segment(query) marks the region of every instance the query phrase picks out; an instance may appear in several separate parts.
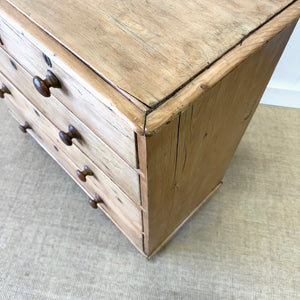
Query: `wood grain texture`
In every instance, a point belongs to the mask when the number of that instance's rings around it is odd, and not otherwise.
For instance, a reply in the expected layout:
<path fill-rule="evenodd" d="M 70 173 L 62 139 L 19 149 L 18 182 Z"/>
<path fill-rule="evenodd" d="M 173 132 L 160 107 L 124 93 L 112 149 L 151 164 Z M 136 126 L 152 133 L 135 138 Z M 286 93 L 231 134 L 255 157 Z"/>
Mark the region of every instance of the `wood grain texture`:
<path fill-rule="evenodd" d="M 158 247 L 152 252 L 151 253 L 147 258 L 150 259 L 164 247 L 168 242 L 184 225 L 197 211 L 200 207 L 204 205 L 217 190 L 222 186 L 223 182 L 220 182 L 203 200 L 203 201 L 199 203 L 179 225 L 175 228 L 174 229 Z"/>
<path fill-rule="evenodd" d="M 216 84 L 225 76 L 232 71 L 251 55 L 260 48 L 277 34 L 292 23 L 295 24 L 300 16 L 300 1 L 297 1 L 284 11 L 244 40 L 244 41 L 222 57 L 222 59 L 213 64 L 206 70 L 187 85 L 175 94 L 170 99 L 148 114 L 146 122 L 145 131 L 146 135 L 151 135 L 157 132 L 166 124 L 174 118 L 181 112 L 185 110 L 196 101 L 201 95 L 205 93 Z"/>
<path fill-rule="evenodd" d="M 133 0 L 135 1 L 103 0 L 97 1 L 89 0 L 85 1 L 77 0 L 70 1 L 46 0 L 35 1 L 29 0 L 9 0 L 9 2 L 80 58 L 100 74 L 121 89 L 136 97 L 149 106 L 154 106 L 238 43 L 246 36 L 293 1 L 289 0 L 247 0 L 241 1 L 231 0 L 212 1 L 208 0 L 178 1 L 161 1 L 155 0 L 147 1 Z"/>
<path fill-rule="evenodd" d="M 294 26 L 289 26 L 247 59 L 202 96 L 187 110 L 178 115 L 170 124 L 162 129 L 158 134 L 147 137 L 140 137 L 143 141 L 139 142 L 147 152 L 140 155 L 140 160 L 146 160 L 141 165 L 147 184 L 147 189 L 142 192 L 144 205 L 146 209 L 144 216 L 147 220 L 144 225 L 145 237 L 145 251 L 148 256 L 159 247 L 186 218 L 221 181 L 233 155 L 246 128 L 253 115 L 268 82 L 292 31 Z"/>
<path fill-rule="evenodd" d="M 69 124 L 73 125 L 81 136 L 80 140 L 74 139 L 71 141 L 82 151 L 105 173 L 129 195 L 135 202 L 140 203 L 139 175 L 138 171 L 131 167 L 113 151 L 84 124 L 53 96 L 46 98 L 39 94 L 35 89 L 32 81 L 32 77 L 17 61 L 12 60 L 17 69 L 14 68 L 11 63 L 12 58 L 0 47 L 0 70 L 43 114 L 60 130 L 67 131 Z"/>
<path fill-rule="evenodd" d="M 145 113 L 138 108 L 124 97 L 117 91 L 98 76 L 45 33 L 23 16 L 5 2 L 0 1 L 0 14 L 2 20 L 0 23 L 0 34 L 4 44 L 2 47 L 6 50 L 15 58 L 34 76 L 44 77 L 48 68 L 43 56 L 43 52 L 51 59 L 52 65 L 51 71 L 57 76 L 63 85 L 62 89 L 53 89 L 52 93 L 92 130 L 104 140 L 108 143 L 110 147 L 127 159 L 134 166 L 136 166 L 135 139 L 134 131 L 139 132 L 143 130 Z"/>
<path fill-rule="evenodd" d="M 75 178 L 91 197 L 99 193 L 105 202 L 98 204 L 122 229 L 140 251 L 149 257 L 164 244 L 219 185 L 237 146 L 251 118 L 300 13 L 300 0 L 208 1 L 193 0 L 188 2 L 128 1 L 59 1 L 0 0 L 0 23 L 1 47 L 16 59 L 5 71 L 11 80 L 23 84 L 18 88 L 36 104 L 29 102 L 11 83 L 7 83 L 12 95 L 5 94 L 5 101 L 12 99 L 8 104 L 22 122 L 29 121 L 23 130 L 38 136 L 38 140 L 72 177 L 86 165 L 93 172 L 84 183 Z M 134 182 L 135 186 L 126 187 L 127 173 L 114 171 L 106 176 L 97 166 L 95 157 L 99 145 L 105 149 L 108 161 L 112 152 L 98 141 L 103 141 L 135 168 L 140 168 L 140 183 Z M 50 89 L 53 94 L 50 104 L 34 92 L 29 82 L 32 76 L 44 77 L 49 67 L 62 84 L 62 89 Z M 75 127 L 87 136 L 88 145 L 77 144 L 67 147 L 58 137 L 58 130 L 67 131 L 69 120 L 76 123 Z M 53 119 L 58 110 L 65 115 L 55 123 Z M 141 203 L 132 201 L 139 196 L 139 185 L 141 189 Z M 121 182 L 122 189 L 109 179 L 115 176 L 115 182 Z M 93 157 L 92 161 L 81 150 Z"/>
<path fill-rule="evenodd" d="M 90 197 L 94 197 L 98 193 L 105 202 L 99 205 L 105 212 L 123 231 L 140 251 L 142 250 L 142 225 L 140 208 L 132 201 L 101 171 L 76 147 L 66 147 L 58 137 L 58 130 L 52 125 L 50 121 L 45 118 L 42 113 L 27 100 L 0 72 L 0 80 L 6 84 L 11 91 L 11 95 L 5 96 L 5 102 L 16 119 L 22 124 L 28 122 L 30 129 L 26 131 L 34 135 L 46 151 L 61 165 L 74 180 Z M 76 171 L 83 168 L 84 165 L 88 165 L 93 172 L 95 176 L 89 176 L 86 182 L 82 182 L 77 178 Z"/>
<path fill-rule="evenodd" d="M 36 25 L 25 17 L 24 15 L 14 8 L 4 0 L 0 0 L 0 11 L 4 18 L 14 25 L 38 48 L 43 51 L 53 60 L 61 67 L 67 71 L 73 78 L 80 79 L 79 81 L 87 90 L 95 95 L 101 101 L 117 113 L 118 109 L 123 109 L 125 119 L 131 126 L 136 124 L 136 122 L 132 122 L 134 117 L 138 118 L 138 114 L 142 111 L 145 111 L 147 107 L 135 98 L 119 89 L 111 83 L 107 84 L 107 82 L 95 75 L 95 73 L 67 50 Z M 119 90 L 118 94 L 115 90 Z M 120 97 L 121 93 L 124 97 Z"/>

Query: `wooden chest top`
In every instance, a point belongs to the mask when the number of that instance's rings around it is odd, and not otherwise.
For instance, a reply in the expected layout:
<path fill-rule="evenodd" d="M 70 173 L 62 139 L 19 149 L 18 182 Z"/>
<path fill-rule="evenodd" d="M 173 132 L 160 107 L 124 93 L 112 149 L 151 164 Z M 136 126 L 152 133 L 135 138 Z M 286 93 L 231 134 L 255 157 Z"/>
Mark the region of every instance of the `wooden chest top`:
<path fill-rule="evenodd" d="M 46 0 L 33 1 L 29 0 L 10 0 L 9 2 L 83 61 L 95 71 L 119 90 L 124 92 L 136 102 L 147 108 L 153 108 L 173 95 L 208 67 L 260 27 L 295 1 L 289 0 L 220 0 L 214 1 L 208 0 L 176 1 L 169 0 L 163 1 L 154 0 L 148 1 L 135 0 L 127 1 L 113 0 L 109 1 L 101 0 L 74 0 L 70 1 Z"/>

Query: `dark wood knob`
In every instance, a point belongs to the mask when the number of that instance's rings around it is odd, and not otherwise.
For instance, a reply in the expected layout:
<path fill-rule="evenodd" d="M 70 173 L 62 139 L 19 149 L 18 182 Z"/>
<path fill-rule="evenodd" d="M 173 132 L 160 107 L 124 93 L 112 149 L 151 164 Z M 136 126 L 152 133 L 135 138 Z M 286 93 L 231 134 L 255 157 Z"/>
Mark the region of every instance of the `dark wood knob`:
<path fill-rule="evenodd" d="M 37 76 L 33 77 L 33 82 L 35 87 L 38 91 L 39 93 L 45 97 L 50 97 L 51 95 L 50 88 L 61 88 L 61 85 L 59 81 L 55 75 L 49 70 L 48 70 L 46 74 L 46 79 L 42 80 L 41 78 Z"/>
<path fill-rule="evenodd" d="M 85 165 L 83 171 L 77 170 L 76 172 L 78 177 L 81 181 L 86 182 L 86 176 L 92 176 L 93 174 L 93 173 L 89 168 L 89 167 Z"/>
<path fill-rule="evenodd" d="M 94 199 L 89 198 L 89 204 L 90 204 L 92 208 L 97 209 L 98 207 L 98 205 L 96 204 L 100 203 L 104 203 L 103 199 L 97 194 L 96 194 Z"/>
<path fill-rule="evenodd" d="M 6 86 L 5 84 L 2 84 L 0 91 L 0 98 L 4 98 L 4 95 L 7 94 L 11 94 L 9 90 Z"/>
<path fill-rule="evenodd" d="M 74 125 L 69 125 L 69 131 L 66 133 L 62 131 L 59 132 L 59 135 L 61 139 L 67 146 L 71 146 L 72 144 L 72 139 L 75 138 L 80 138 L 80 136 L 78 132 L 73 126 Z"/>
<path fill-rule="evenodd" d="M 23 133 L 26 133 L 28 129 L 32 129 L 31 128 L 28 122 L 26 120 L 24 124 L 25 125 L 21 125 L 20 123 L 19 128 Z"/>

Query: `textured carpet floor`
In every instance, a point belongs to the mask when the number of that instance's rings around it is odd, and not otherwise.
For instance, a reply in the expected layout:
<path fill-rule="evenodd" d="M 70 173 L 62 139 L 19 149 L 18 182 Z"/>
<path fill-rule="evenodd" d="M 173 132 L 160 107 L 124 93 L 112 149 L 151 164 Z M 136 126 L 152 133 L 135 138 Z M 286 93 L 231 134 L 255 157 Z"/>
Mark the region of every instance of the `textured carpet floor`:
<path fill-rule="evenodd" d="M 224 185 L 191 219 L 159 253 L 150 262 L 143 258 L 100 210 L 93 210 L 87 203 L 87 197 L 64 172 L 34 141 L 29 135 L 23 135 L 17 128 L 17 124 L 7 113 L 4 104 L 0 102 L 0 163 L 0 299 L 201 299 L 300 299 L 300 110 L 260 106 L 235 155 L 224 179 Z"/>

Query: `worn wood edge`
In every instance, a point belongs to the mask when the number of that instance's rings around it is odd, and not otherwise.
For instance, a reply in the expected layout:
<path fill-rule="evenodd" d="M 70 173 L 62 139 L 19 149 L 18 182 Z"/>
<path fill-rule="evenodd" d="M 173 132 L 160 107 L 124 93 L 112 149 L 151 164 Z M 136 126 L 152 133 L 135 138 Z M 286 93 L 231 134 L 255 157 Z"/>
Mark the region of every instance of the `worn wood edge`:
<path fill-rule="evenodd" d="M 229 0 L 229 7 L 224 8 L 224 16 L 215 24 L 222 25 L 226 28 L 232 27 L 231 31 L 226 34 L 223 30 L 217 31 L 214 27 L 214 21 L 209 15 L 213 15 L 218 20 L 218 13 L 222 15 L 222 7 L 208 0 L 198 1 L 190 1 L 191 5 L 186 10 L 184 1 L 177 1 L 179 5 L 162 6 L 156 1 L 149 5 L 134 4 L 142 1 L 128 1 L 134 3 L 123 6 L 120 1 L 100 7 L 91 3 L 99 1 L 88 2 L 94 9 L 86 9 L 82 1 L 77 1 L 75 18 L 68 20 L 69 15 L 64 17 L 64 10 L 73 15 L 72 8 L 63 1 L 54 8 L 44 0 L 36 1 L 34 5 L 27 0 L 5 0 L 17 7 L 26 16 L 31 19 L 41 28 L 93 69 L 97 73 L 110 80 L 130 94 L 141 100 L 150 107 L 156 106 L 158 102 L 163 101 L 172 93 L 186 84 L 220 56 L 251 31 L 256 28 L 293 2 L 295 0 L 284 0 L 236 1 L 246 3 L 233 5 L 235 1 Z M 174 42 L 178 36 L 174 28 L 178 27 L 175 19 L 168 21 L 167 13 L 178 15 L 179 18 L 195 20 L 198 26 L 202 27 L 197 13 L 199 9 L 205 12 L 201 17 L 208 26 L 204 25 L 205 31 L 198 32 L 195 23 L 188 22 L 191 30 L 191 36 L 185 29 L 184 23 L 177 29 L 180 36 L 178 48 Z M 78 24 L 77 20 L 80 19 L 80 9 L 84 14 L 87 20 L 79 31 L 84 40 L 79 46 L 78 39 L 66 39 L 64 31 L 71 33 Z M 84 39 L 90 47 L 97 46 L 103 48 L 101 59 L 94 53 L 85 50 Z M 120 51 L 126 56 L 137 56 L 132 62 L 120 63 L 119 59 Z M 198 55 L 197 65 L 191 59 L 183 60 L 187 53 L 197 57 L 197 47 L 205 55 Z M 124 45 L 128 45 L 132 51 L 125 50 L 121 51 L 117 44 L 122 39 Z M 55 10 L 61 19 L 66 19 L 64 26 L 57 26 L 61 21 L 54 16 L 52 10 Z M 132 74 L 130 70 L 136 63 L 144 66 Z M 113 46 L 109 46 L 111 39 L 107 37 L 111 34 L 118 38 Z M 202 2 L 204 6 L 211 7 L 207 12 L 198 5 Z M 227 40 L 226 47 L 215 41 Z M 103 28 L 95 27 L 94 21 L 101 23 Z M 134 16 L 136 9 L 140 9 L 139 17 Z M 122 79 L 122 74 L 129 74 L 127 80 Z M 144 78 L 144 84 L 140 85 L 141 73 Z M 98 34 L 105 36 L 102 44 Z M 155 79 L 151 81 L 151 73 L 156 74 Z M 158 23 L 152 21 L 159 16 Z M 206 47 L 211 45 L 212 39 L 215 47 Z M 203 47 L 198 44 L 202 41 L 205 46 Z M 118 77 L 113 74 L 118 69 Z M 46 7 L 49 11 L 42 13 Z M 120 65 L 115 69 L 112 65 Z M 162 81 L 169 82 L 166 86 Z M 112 64 L 107 61 L 110 57 Z M 93 20 L 88 21 L 90 15 Z M 51 26 L 54 20 L 56 25 Z M 142 30 L 144 26 L 148 30 Z M 191 53 L 190 48 L 194 49 Z M 147 31 L 142 33 L 138 31 Z"/>
<path fill-rule="evenodd" d="M 52 154 L 40 141 L 38 137 L 36 136 L 32 130 L 28 130 L 28 134 L 38 143 L 40 147 L 42 147 L 45 152 L 61 167 L 85 193 L 88 197 L 92 198 L 95 196 L 91 194 L 84 188 L 84 187 L 78 184 L 76 179 L 62 164 L 58 162 Z M 97 205 L 101 210 L 108 218 L 122 233 L 131 243 L 144 257 L 148 257 L 147 256 L 134 242 L 123 230 L 118 224 L 115 220 L 113 220 L 110 216 L 101 206 L 101 205 L 97 204 Z M 16 115 L 15 116 L 14 112 L 9 109 L 8 110 L 9 112 L 15 120 L 19 123 L 20 123 L 20 121 Z M 143 232 L 140 233 L 142 242 L 141 245 L 143 242 Z"/>
<path fill-rule="evenodd" d="M 148 190 L 147 167 L 147 151 L 146 138 L 145 136 L 137 135 L 136 139 L 137 151 L 139 166 L 140 174 L 139 178 L 140 182 L 140 188 L 141 214 L 142 225 L 143 235 L 143 247 L 144 255 L 148 258 L 147 252 L 149 251 L 148 247 L 149 229 L 148 206 Z"/>
<path fill-rule="evenodd" d="M 143 111 L 147 111 L 148 110 L 150 106 L 149 106 L 137 97 L 132 94 L 128 92 L 124 89 L 120 87 L 98 70 L 91 64 L 90 64 L 78 55 L 71 48 L 66 45 L 65 45 L 58 39 L 57 39 L 55 35 L 50 32 L 44 27 L 42 26 L 13 3 L 9 0 L 5 0 L 21 14 L 27 19 L 28 19 L 39 29 L 55 41 L 56 41 L 58 45 L 59 45 L 66 50 L 75 58 L 90 69 L 97 77 L 101 78 L 104 82 L 108 84 L 112 87 L 131 102 L 136 106 Z"/>
<path fill-rule="evenodd" d="M 148 261 L 149 260 L 163 248 L 168 242 L 180 229 L 197 211 L 201 206 L 205 204 L 212 195 L 220 188 L 223 183 L 222 181 L 206 196 L 194 210 L 182 221 L 168 237 L 149 255 L 147 257 Z"/>
<path fill-rule="evenodd" d="M 148 109 L 148 107 L 140 102 L 137 102 L 136 98 L 132 97 L 113 87 L 70 52 L 25 16 L 16 8 L 6 0 L 0 0 L 0 14 L 9 22 L 21 32 L 38 48 L 53 60 L 58 65 L 68 73 L 87 90 L 92 94 L 127 123 L 129 127 L 139 134 L 143 134 L 144 132 L 145 114 Z M 107 93 L 104 95 L 103 90 Z"/>
<path fill-rule="evenodd" d="M 148 250 L 147 246 L 146 239 L 149 236 L 148 231 L 148 213 L 147 215 L 148 207 L 148 195 L 147 172 L 147 159 L 146 142 L 146 138 L 145 136 L 137 135 L 136 138 L 137 155 L 138 157 L 139 167 L 140 175 L 139 173 L 140 198 L 141 212 L 141 216 L 143 236 L 143 241 L 142 239 L 144 256 L 147 257 L 146 253 Z"/>
<path fill-rule="evenodd" d="M 137 135 L 137 142 L 136 140 L 137 147 L 137 151 L 139 163 L 140 187 L 140 192 L 141 206 L 143 210 L 143 211 L 147 211 L 147 199 L 148 195 L 147 174 L 147 157 L 146 144 L 146 140 L 145 136 Z"/>
<path fill-rule="evenodd" d="M 146 113 L 144 133 L 147 137 L 155 134 L 162 128 L 174 119 L 180 113 L 184 111 L 197 100 L 202 95 L 233 70 L 241 63 L 254 53 L 276 35 L 286 28 L 290 24 L 297 21 L 300 16 L 300 1 L 297 0 L 278 15 L 275 16 L 260 28 L 255 31 L 217 61 L 187 85 L 180 90 L 172 97 L 162 104 L 153 110 Z"/>

